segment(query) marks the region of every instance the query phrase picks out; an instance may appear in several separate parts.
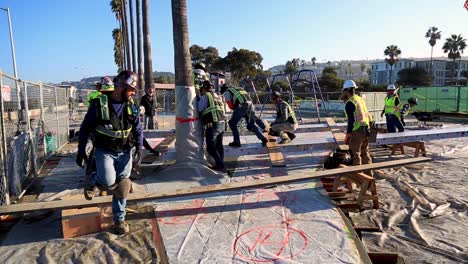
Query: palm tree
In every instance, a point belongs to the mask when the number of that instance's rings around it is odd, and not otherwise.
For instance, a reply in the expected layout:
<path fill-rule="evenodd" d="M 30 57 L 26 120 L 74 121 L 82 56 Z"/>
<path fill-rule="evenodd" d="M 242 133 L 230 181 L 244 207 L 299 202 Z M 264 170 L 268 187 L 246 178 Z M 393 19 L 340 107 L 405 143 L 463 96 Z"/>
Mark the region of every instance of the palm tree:
<path fill-rule="evenodd" d="M 342 74 L 343 62 L 341 62 L 338 64 L 339 74 L 340 78 L 342 78 Z"/>
<path fill-rule="evenodd" d="M 352 67 L 351 63 L 348 63 L 347 68 L 347 74 L 348 72 L 351 77 L 352 77 Z"/>
<path fill-rule="evenodd" d="M 317 61 L 316 57 L 312 57 L 311 62 L 312 62 L 312 66 L 315 67 L 316 63 L 316 59 Z"/>
<path fill-rule="evenodd" d="M 117 22 L 118 20 L 120 31 L 120 45 L 121 51 L 120 53 L 122 57 L 121 60 L 123 64 L 119 71 L 125 68 L 125 62 L 127 58 L 125 57 L 127 56 L 126 51 L 124 39 L 124 35 L 125 35 L 122 18 L 122 0 L 112 0 L 110 3 L 111 9 L 112 11 L 115 15 Z"/>
<path fill-rule="evenodd" d="M 391 69 L 390 68 L 389 84 L 393 83 L 392 82 L 393 65 L 397 62 L 398 62 L 399 58 L 398 58 L 401 54 L 401 50 L 395 45 L 389 45 L 384 51 L 384 55 L 389 57 L 387 58 L 385 58 L 385 62 L 390 65 Z"/>
<path fill-rule="evenodd" d="M 131 64 L 132 58 L 131 53 L 129 36 L 128 27 L 127 8 L 126 9 L 127 4 L 126 0 L 121 0 L 121 4 L 122 8 L 121 10 L 123 31 L 124 33 L 124 40 L 127 57 L 126 55 L 126 69 L 131 70 L 131 68 L 132 62 Z"/>
<path fill-rule="evenodd" d="M 201 139 L 201 128 L 198 121 L 198 113 L 196 110 L 195 92 L 192 74 L 191 57 L 189 47 L 189 37 L 187 15 L 187 7 L 186 0 L 172 0 L 173 37 L 176 93 L 176 162 L 200 162 L 203 158 Z"/>
<path fill-rule="evenodd" d="M 140 94 L 143 89 L 144 89 L 145 85 L 143 74 L 144 70 L 143 63 L 143 53 L 142 46 L 143 40 L 142 33 L 142 29 L 141 10 L 142 12 L 141 4 L 141 0 L 136 0 L 136 17 L 137 39 L 137 50 L 138 64 L 137 62 L 138 67 L 137 71 L 139 82 L 138 82 Z"/>
<path fill-rule="evenodd" d="M 331 68 L 331 61 L 327 61 L 328 68 Z"/>
<path fill-rule="evenodd" d="M 134 25 L 133 6 L 133 0 L 129 0 L 129 4 L 130 22 L 131 42 L 131 46 L 132 62 L 132 71 L 137 72 L 136 59 L 135 37 L 134 30 Z"/>
<path fill-rule="evenodd" d="M 119 73 L 123 68 L 123 67 L 122 46 L 122 36 L 120 28 L 116 28 L 112 31 L 112 35 L 114 40 L 114 60 L 118 68 Z"/>
<path fill-rule="evenodd" d="M 461 35 L 452 34 L 451 37 L 446 39 L 446 41 L 443 46 L 444 53 L 448 53 L 448 58 L 453 60 L 452 75 L 452 82 L 455 78 L 455 74 L 456 60 L 459 59 L 459 70 L 460 72 L 461 60 L 461 55 L 466 47 L 467 46 L 466 41 Z M 458 79 L 457 77 L 457 83 L 456 83 L 458 86 Z"/>
<path fill-rule="evenodd" d="M 366 69 L 366 65 L 363 63 L 360 64 L 361 76 L 361 81 L 363 78 L 363 73 Z"/>
<path fill-rule="evenodd" d="M 145 90 L 148 91 L 154 82 L 153 78 L 152 61 L 151 48 L 150 29 L 149 0 L 143 0 L 142 5 L 143 32 L 144 42 L 143 40 L 144 58 L 144 72 Z"/>
<path fill-rule="evenodd" d="M 433 48 L 436 44 L 437 40 L 439 40 L 441 37 L 441 32 L 440 30 L 439 32 L 437 27 L 430 27 L 426 33 L 425 37 L 428 38 L 429 38 L 429 43 L 431 47 L 431 53 L 430 68 L 430 72 L 432 79 L 433 77 Z"/>

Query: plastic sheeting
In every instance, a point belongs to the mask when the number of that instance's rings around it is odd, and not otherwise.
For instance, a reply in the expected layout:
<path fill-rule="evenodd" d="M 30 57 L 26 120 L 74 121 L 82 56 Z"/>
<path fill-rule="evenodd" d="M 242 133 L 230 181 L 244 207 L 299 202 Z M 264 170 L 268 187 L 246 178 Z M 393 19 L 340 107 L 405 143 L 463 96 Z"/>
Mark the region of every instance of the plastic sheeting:
<path fill-rule="evenodd" d="M 351 215 L 355 225 L 374 225 L 382 228 L 383 233 L 368 233 L 363 236 L 365 244 L 371 251 L 384 251 L 396 252 L 405 258 L 406 263 L 455 263 L 468 262 L 468 240 L 467 236 L 468 224 L 468 198 L 467 194 L 468 156 L 468 139 L 464 138 L 435 141 L 426 144 L 426 148 L 434 160 L 430 163 L 418 164 L 397 168 L 384 170 L 387 176 L 378 178 L 377 187 L 381 207 L 377 210 L 371 210 Z M 411 187 L 425 204 L 419 204 L 404 190 Z M 375 159 L 379 160 L 388 158 L 386 153 L 381 153 Z M 378 172 L 375 177 L 379 177 Z"/>

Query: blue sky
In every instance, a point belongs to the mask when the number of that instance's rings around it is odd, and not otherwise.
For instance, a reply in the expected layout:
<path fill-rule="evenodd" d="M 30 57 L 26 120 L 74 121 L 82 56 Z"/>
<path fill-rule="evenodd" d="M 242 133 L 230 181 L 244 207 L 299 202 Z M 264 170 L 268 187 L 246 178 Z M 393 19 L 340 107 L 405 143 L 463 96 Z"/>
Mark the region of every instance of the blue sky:
<path fill-rule="evenodd" d="M 284 63 L 288 59 L 297 57 L 308 60 L 314 56 L 320 61 L 350 59 L 383 58 L 383 50 L 387 45 L 396 44 L 401 48 L 403 57 L 426 57 L 430 55 L 430 48 L 423 34 L 431 26 L 436 26 L 443 31 L 443 39 L 452 33 L 461 34 L 468 39 L 468 11 L 463 8 L 464 0 L 395 0 L 391 1 L 359 0 L 217 0 L 188 0 L 189 27 L 191 44 L 216 46 L 223 56 L 233 47 L 250 49 L 261 53 L 264 59 L 263 64 L 265 68 Z M 113 59 L 113 43 L 111 32 L 118 24 L 109 7 L 109 0 L 0 0 L 0 7 L 9 7 L 11 11 L 19 76 L 24 80 L 51 82 L 67 80 L 78 80 L 84 77 L 113 74 L 117 71 Z M 170 0 L 151 0 L 151 25 L 153 60 L 153 70 L 173 72 L 173 51 Z M 0 69 L 6 73 L 13 74 L 6 13 L 0 10 Z M 444 55 L 441 49 L 442 41 L 435 48 L 435 55 Z"/>

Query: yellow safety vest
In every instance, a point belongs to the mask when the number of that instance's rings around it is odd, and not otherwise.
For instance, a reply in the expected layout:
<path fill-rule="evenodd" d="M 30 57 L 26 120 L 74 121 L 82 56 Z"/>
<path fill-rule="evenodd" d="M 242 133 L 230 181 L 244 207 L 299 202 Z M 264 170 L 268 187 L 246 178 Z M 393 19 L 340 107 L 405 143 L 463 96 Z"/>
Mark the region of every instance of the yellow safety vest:
<path fill-rule="evenodd" d="M 385 114 L 395 114 L 396 110 L 396 106 L 395 103 L 397 96 L 398 95 L 395 95 L 391 97 L 386 96 L 385 99 L 385 105 L 384 110 Z"/>
<path fill-rule="evenodd" d="M 228 90 L 232 95 L 233 99 L 232 101 L 234 105 L 243 104 L 246 100 L 251 102 L 250 97 L 247 92 L 243 89 L 241 88 L 229 87 Z"/>
<path fill-rule="evenodd" d="M 118 130 L 112 130 L 101 124 L 98 124 L 94 130 L 99 133 L 112 138 L 127 139 L 130 134 L 132 130 L 132 125 L 126 129 Z M 103 121 L 110 121 L 110 112 L 108 98 L 106 95 L 101 95 L 96 98 L 100 101 L 99 102 L 100 109 L 96 109 L 99 111 L 98 118 Z M 132 108 L 134 104 L 132 100 L 126 107 L 128 115 L 130 116 L 135 114 Z"/>
<path fill-rule="evenodd" d="M 205 95 L 207 96 L 208 102 L 208 107 L 204 109 L 201 113 L 202 120 L 203 120 L 205 124 L 209 123 L 214 122 L 224 121 L 224 113 L 223 104 L 222 100 L 215 98 L 213 94 L 211 92 L 207 92 Z"/>
<path fill-rule="evenodd" d="M 100 91 L 95 91 L 91 92 L 88 96 L 88 99 L 86 105 L 89 106 L 92 100 L 98 97 L 102 94 Z"/>
<path fill-rule="evenodd" d="M 352 103 L 353 103 L 355 107 L 354 118 L 355 120 L 354 125 L 352 131 L 356 131 L 365 126 L 369 127 L 372 119 L 367 109 L 366 102 L 361 97 L 357 95 L 354 95 L 347 100 Z M 346 111 L 345 110 L 345 114 L 348 119 L 348 117 Z"/>

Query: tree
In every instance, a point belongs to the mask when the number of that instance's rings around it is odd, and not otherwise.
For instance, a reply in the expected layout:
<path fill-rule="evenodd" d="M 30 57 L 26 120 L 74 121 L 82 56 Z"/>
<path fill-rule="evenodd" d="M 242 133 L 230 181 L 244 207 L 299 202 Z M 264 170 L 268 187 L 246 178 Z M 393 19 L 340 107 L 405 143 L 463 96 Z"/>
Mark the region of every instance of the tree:
<path fill-rule="evenodd" d="M 297 71 L 299 67 L 299 62 L 301 61 L 297 58 L 295 58 L 291 60 L 286 62 L 284 72 L 284 74 L 288 74 L 291 81 L 293 78 L 293 74 Z"/>
<path fill-rule="evenodd" d="M 453 60 L 452 73 L 452 82 L 455 78 L 455 74 L 456 60 L 459 59 L 459 68 L 460 70 L 461 62 L 461 55 L 466 47 L 466 39 L 465 39 L 460 35 L 452 34 L 451 37 L 446 39 L 446 41 L 443 46 L 444 53 L 448 53 L 448 58 Z M 457 79 L 457 85 L 458 83 L 458 77 Z"/>
<path fill-rule="evenodd" d="M 125 39 L 125 34 L 123 25 L 122 20 L 122 0 L 112 0 L 110 3 L 111 9 L 114 14 L 119 24 L 120 33 L 120 37 L 119 38 L 120 42 L 118 46 L 121 48 L 120 55 L 121 53 L 121 57 L 120 61 L 122 62 L 122 65 L 117 65 L 119 69 L 119 71 L 124 69 L 127 57 L 125 44 L 124 37 Z M 113 34 L 114 36 L 114 31 Z"/>
<path fill-rule="evenodd" d="M 144 39 L 143 43 L 144 57 L 144 70 L 145 90 L 148 91 L 153 83 L 152 57 L 151 51 L 151 47 L 150 24 L 150 9 L 149 0 L 143 0 L 142 5 L 143 33 Z"/>
<path fill-rule="evenodd" d="M 331 67 L 331 61 L 328 61 L 327 64 L 330 69 Z"/>
<path fill-rule="evenodd" d="M 133 6 L 133 0 L 129 0 L 129 4 L 130 22 L 131 42 L 131 46 L 132 62 L 132 71 L 137 72 L 136 59 L 135 36 L 134 29 L 134 25 Z"/>
<path fill-rule="evenodd" d="M 349 74 L 352 78 L 352 67 L 351 63 L 348 63 L 347 67 L 346 71 L 347 69 L 347 76 Z"/>
<path fill-rule="evenodd" d="M 429 38 L 429 43 L 431 47 L 431 51 L 430 68 L 430 75 L 433 76 L 433 49 L 436 44 L 437 40 L 439 40 L 441 37 L 441 32 L 440 30 L 439 32 L 437 27 L 430 27 L 426 33 L 425 37 L 428 38 Z"/>
<path fill-rule="evenodd" d="M 361 78 L 360 78 L 362 81 L 363 77 L 363 73 L 366 69 L 366 65 L 363 63 L 360 64 Z"/>
<path fill-rule="evenodd" d="M 123 69 L 123 65 L 122 46 L 122 35 L 120 29 L 121 28 L 116 28 L 112 31 L 112 35 L 114 42 L 114 60 L 118 68 L 118 72 L 119 72 Z"/>
<path fill-rule="evenodd" d="M 132 58 L 130 45 L 128 27 L 128 22 L 126 6 L 126 0 L 120 0 L 121 4 L 121 13 L 123 30 L 124 34 L 124 38 L 123 40 L 125 44 L 126 54 L 126 69 L 131 70 L 132 64 Z"/>
<path fill-rule="evenodd" d="M 339 62 L 338 65 L 339 77 L 342 78 L 343 63 L 344 62 Z"/>
<path fill-rule="evenodd" d="M 315 67 L 316 63 L 316 59 L 317 61 L 316 57 L 312 57 L 311 62 L 312 62 L 312 66 Z"/>
<path fill-rule="evenodd" d="M 173 41 L 174 45 L 175 85 L 176 83 L 176 141 L 175 145 L 176 151 L 176 163 L 193 162 L 201 163 L 203 156 L 203 151 L 201 141 L 201 128 L 198 119 L 198 113 L 196 110 L 195 91 L 193 79 L 189 43 L 189 37 L 187 15 L 187 7 L 186 0 L 172 0 Z M 144 0 L 145 2 L 150 0 Z"/>
<path fill-rule="evenodd" d="M 301 69 L 304 69 L 305 64 L 306 66 L 306 61 L 304 60 L 300 60 L 301 65 Z"/>
<path fill-rule="evenodd" d="M 322 76 L 320 77 L 319 82 L 320 86 L 324 88 L 325 90 L 329 92 L 340 91 L 342 87 L 343 81 L 341 78 L 339 78 L 335 69 L 331 67 L 326 67 L 322 72 Z"/>
<path fill-rule="evenodd" d="M 420 68 L 405 68 L 407 69 L 403 69 L 398 72 L 399 79 L 397 82 L 398 85 L 407 86 L 430 86 L 432 82 L 431 77 L 431 75 L 427 73 L 424 69 Z"/>
<path fill-rule="evenodd" d="M 174 79 L 169 76 L 165 75 L 161 75 L 161 76 L 155 78 L 154 81 L 155 83 L 170 84 L 174 83 L 175 81 Z"/>
<path fill-rule="evenodd" d="M 390 65 L 391 69 L 390 68 L 389 84 L 392 84 L 393 65 L 397 63 L 399 59 L 398 57 L 401 55 L 401 50 L 395 45 L 389 45 L 384 51 L 384 55 L 389 57 L 387 58 L 385 58 L 385 62 Z"/>
<path fill-rule="evenodd" d="M 208 72 L 223 70 L 224 69 L 218 69 L 216 63 L 220 58 L 219 53 L 217 48 L 210 46 L 209 45 L 206 49 L 198 45 L 192 45 L 190 48 L 191 58 L 192 62 L 203 62 L 206 66 Z"/>
<path fill-rule="evenodd" d="M 143 40 L 142 23 L 141 14 L 142 8 L 141 4 L 141 0 L 136 0 L 136 17 L 137 39 L 137 46 L 138 68 L 137 72 L 139 81 L 138 84 L 139 89 L 140 93 L 144 89 L 145 85 L 143 73 L 144 73 L 143 58 L 143 52 L 142 48 Z"/>
<path fill-rule="evenodd" d="M 255 78 L 259 73 L 263 72 L 263 68 L 262 64 L 263 58 L 259 52 L 252 51 L 245 49 L 238 49 L 234 47 L 231 51 L 228 52 L 227 56 L 223 58 L 223 62 L 221 63 L 224 67 L 225 70 L 231 73 L 231 83 L 237 83 L 246 77 Z"/>
<path fill-rule="evenodd" d="M 289 89 L 289 85 L 286 81 L 282 80 L 278 80 L 280 81 L 274 81 L 276 82 L 271 85 L 272 91 L 280 91 L 278 92 L 287 91 Z"/>

